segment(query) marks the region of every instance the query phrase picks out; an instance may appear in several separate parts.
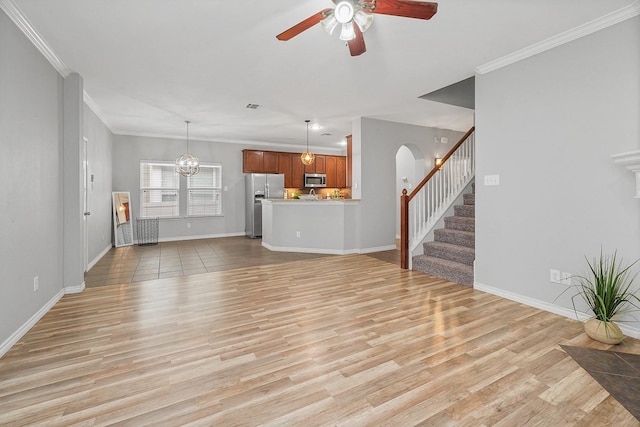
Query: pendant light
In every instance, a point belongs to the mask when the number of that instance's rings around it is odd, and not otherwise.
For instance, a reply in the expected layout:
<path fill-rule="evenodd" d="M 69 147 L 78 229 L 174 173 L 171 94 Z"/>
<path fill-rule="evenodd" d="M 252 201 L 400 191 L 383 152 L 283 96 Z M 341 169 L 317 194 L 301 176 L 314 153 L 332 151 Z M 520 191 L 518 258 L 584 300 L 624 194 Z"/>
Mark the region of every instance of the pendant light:
<path fill-rule="evenodd" d="M 183 176 L 187 177 L 195 175 L 199 172 L 199 159 L 189 153 L 189 127 L 190 121 L 185 121 L 187 128 L 187 151 L 181 155 L 176 158 L 176 172 Z"/>
<path fill-rule="evenodd" d="M 313 162 L 315 158 L 314 154 L 309 151 L 309 135 L 308 137 L 309 124 L 310 120 L 306 119 L 308 120 L 305 120 L 306 124 L 306 150 L 301 156 L 301 160 L 303 164 L 307 165 L 311 165 Z"/>

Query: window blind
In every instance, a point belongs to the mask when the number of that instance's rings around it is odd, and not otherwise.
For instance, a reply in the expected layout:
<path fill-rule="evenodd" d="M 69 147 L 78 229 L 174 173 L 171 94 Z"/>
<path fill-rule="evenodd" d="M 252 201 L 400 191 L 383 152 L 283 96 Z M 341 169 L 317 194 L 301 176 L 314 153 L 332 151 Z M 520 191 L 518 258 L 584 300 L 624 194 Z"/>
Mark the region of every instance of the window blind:
<path fill-rule="evenodd" d="M 222 177 L 222 165 L 200 165 L 200 170 L 198 174 L 187 178 L 188 201 L 187 202 L 187 216 L 215 216 L 222 215 L 222 187 L 221 183 Z"/>
<path fill-rule="evenodd" d="M 141 217 L 175 217 L 179 215 L 179 177 L 175 170 L 175 164 L 166 162 L 140 162 L 140 171 Z"/>

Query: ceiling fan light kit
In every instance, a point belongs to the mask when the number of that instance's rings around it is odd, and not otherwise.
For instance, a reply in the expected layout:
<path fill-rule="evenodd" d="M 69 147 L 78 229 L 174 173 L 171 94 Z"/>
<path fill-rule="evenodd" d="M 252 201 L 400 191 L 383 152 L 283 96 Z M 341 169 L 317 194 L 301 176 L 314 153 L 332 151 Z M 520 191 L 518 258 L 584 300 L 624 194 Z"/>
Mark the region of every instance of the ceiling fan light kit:
<path fill-rule="evenodd" d="M 332 34 L 338 24 L 342 24 L 339 39 L 347 42 L 351 56 L 358 56 L 366 51 L 363 34 L 371 25 L 374 18 L 373 14 L 381 14 L 418 19 L 429 20 L 437 11 L 438 3 L 409 0 L 342 0 L 338 2 L 332 0 L 336 6 L 332 9 L 325 9 L 311 16 L 276 36 L 278 40 L 285 41 L 290 39 L 317 24 L 321 23 L 325 31 Z"/>
<path fill-rule="evenodd" d="M 340 36 L 339 35 L 340 40 L 347 41 L 353 40 L 356 36 L 353 25 L 353 22 L 346 22 L 348 23 L 344 23 L 343 22 L 341 31 Z"/>

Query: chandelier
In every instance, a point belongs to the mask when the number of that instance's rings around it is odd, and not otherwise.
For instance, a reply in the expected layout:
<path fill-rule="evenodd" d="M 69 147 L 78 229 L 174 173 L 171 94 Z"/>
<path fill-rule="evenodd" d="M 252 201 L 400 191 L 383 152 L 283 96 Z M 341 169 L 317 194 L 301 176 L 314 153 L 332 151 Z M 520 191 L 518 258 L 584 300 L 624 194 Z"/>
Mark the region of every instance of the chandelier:
<path fill-rule="evenodd" d="M 308 120 L 305 120 L 306 124 L 306 150 L 305 152 L 301 154 L 301 160 L 303 164 L 307 165 L 311 165 L 314 161 L 315 157 L 313 153 L 309 151 L 309 138 L 308 134 L 309 128 L 309 124 L 310 120 L 306 119 Z"/>
<path fill-rule="evenodd" d="M 190 121 L 185 121 L 187 128 L 187 151 L 181 155 L 176 158 L 176 172 L 183 176 L 187 177 L 195 175 L 199 172 L 199 161 L 196 157 L 189 153 L 189 127 Z"/>

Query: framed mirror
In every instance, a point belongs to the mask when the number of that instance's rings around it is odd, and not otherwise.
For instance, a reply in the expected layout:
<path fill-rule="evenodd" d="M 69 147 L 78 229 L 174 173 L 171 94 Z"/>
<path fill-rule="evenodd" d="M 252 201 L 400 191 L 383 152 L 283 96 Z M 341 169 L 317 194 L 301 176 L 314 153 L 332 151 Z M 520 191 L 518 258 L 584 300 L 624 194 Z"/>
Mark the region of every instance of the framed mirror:
<path fill-rule="evenodd" d="M 113 204 L 114 230 L 114 239 L 115 247 L 133 245 L 133 232 L 130 199 L 130 192 L 112 192 Z"/>

